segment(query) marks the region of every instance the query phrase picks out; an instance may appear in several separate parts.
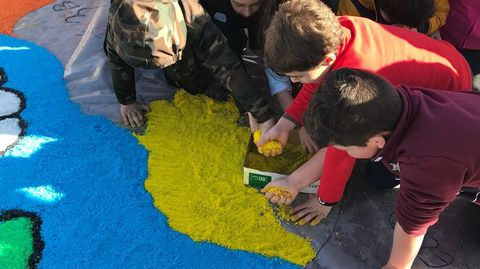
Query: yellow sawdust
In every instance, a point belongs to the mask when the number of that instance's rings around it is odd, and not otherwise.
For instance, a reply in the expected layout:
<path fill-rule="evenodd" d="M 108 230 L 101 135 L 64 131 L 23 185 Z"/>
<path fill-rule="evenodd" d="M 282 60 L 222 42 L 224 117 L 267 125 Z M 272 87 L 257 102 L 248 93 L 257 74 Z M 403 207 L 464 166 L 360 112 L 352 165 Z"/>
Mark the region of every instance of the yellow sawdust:
<path fill-rule="evenodd" d="M 145 135 L 137 138 L 150 151 L 149 162 L 149 176 L 144 185 L 153 197 L 155 206 L 167 216 L 169 224 L 172 228 L 188 235 L 195 241 L 207 241 L 219 244 L 229 248 L 250 251 L 273 257 L 279 257 L 297 264 L 304 265 L 314 258 L 315 253 L 309 240 L 288 232 L 282 228 L 267 200 L 256 189 L 242 185 L 242 165 L 250 130 L 236 126 L 235 122 L 239 115 L 232 103 L 219 103 L 202 96 L 192 96 L 181 90 L 176 96 L 173 103 L 162 101 L 154 102 L 148 115 L 148 125 Z"/>
<path fill-rule="evenodd" d="M 266 187 L 261 191 L 264 191 L 266 193 L 270 192 L 281 198 L 287 198 L 291 197 L 290 193 L 286 190 L 280 187 L 272 186 L 274 187 Z"/>
<path fill-rule="evenodd" d="M 278 217 L 283 220 L 289 222 L 291 221 L 291 217 L 290 210 L 293 208 L 289 205 L 278 205 L 276 213 L 277 217 Z"/>
<path fill-rule="evenodd" d="M 267 172 L 273 172 L 287 175 L 292 173 L 296 169 L 310 158 L 310 155 L 304 152 L 300 144 L 288 143 L 283 150 L 282 154 L 275 157 L 267 157 L 261 154 L 256 151 L 252 151 L 248 152 L 247 156 L 248 166 L 250 168 L 259 170 Z"/>
<path fill-rule="evenodd" d="M 258 148 L 258 152 L 262 154 L 264 154 L 265 151 L 272 152 L 280 152 L 282 148 L 283 147 L 281 143 L 275 140 L 273 140 L 267 142 Z M 256 143 L 260 140 L 261 136 L 261 130 L 259 129 L 255 131 L 253 137 L 254 143 Z"/>

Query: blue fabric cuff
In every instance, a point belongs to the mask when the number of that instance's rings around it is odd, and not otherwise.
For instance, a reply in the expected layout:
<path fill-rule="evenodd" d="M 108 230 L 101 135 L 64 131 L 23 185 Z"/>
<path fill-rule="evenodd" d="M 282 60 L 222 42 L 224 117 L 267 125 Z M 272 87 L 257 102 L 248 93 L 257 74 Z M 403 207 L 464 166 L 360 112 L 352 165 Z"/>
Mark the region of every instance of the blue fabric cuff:
<path fill-rule="evenodd" d="M 265 66 L 265 71 L 269 86 L 271 95 L 273 96 L 278 93 L 286 90 L 291 91 L 292 87 L 288 76 L 282 76 L 275 73 L 269 67 Z"/>

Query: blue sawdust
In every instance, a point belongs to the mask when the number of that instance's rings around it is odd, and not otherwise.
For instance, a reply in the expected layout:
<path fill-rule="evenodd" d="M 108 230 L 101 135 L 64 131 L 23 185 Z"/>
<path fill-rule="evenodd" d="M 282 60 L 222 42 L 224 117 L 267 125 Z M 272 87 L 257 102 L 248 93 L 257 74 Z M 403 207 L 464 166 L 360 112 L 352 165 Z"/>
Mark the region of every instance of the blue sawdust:
<path fill-rule="evenodd" d="M 63 69 L 60 63 L 51 53 L 31 43 L 0 34 L 0 65 L 8 75 L 8 82 L 3 86 L 23 92 L 26 98 L 26 109 L 20 114 L 27 123 L 26 137 L 47 137 L 50 141 L 27 157 L 9 156 L 0 157 L 0 210 L 19 209 L 36 213 L 42 220 L 41 235 L 46 244 L 38 268 L 258 268 L 299 268 L 281 259 L 272 259 L 243 251 L 230 250 L 211 243 L 196 243 L 186 236 L 172 230 L 167 226 L 165 217 L 154 208 L 152 198 L 144 189 L 144 181 L 147 176 L 147 152 L 130 133 L 101 117 L 83 115 L 77 105 L 69 101 L 63 78 Z M 42 186 L 47 190 L 54 190 L 56 200 L 43 200 L 27 195 L 19 189 Z M 4 47 L 23 48 L 5 51 Z"/>

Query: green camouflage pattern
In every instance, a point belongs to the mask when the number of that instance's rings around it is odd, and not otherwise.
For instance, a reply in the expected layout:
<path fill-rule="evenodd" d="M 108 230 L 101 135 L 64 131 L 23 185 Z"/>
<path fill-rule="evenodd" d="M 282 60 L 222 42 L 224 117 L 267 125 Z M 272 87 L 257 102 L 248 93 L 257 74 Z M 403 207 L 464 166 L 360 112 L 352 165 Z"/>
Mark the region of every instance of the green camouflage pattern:
<path fill-rule="evenodd" d="M 156 67 L 163 68 L 173 64 L 181 59 L 183 50 L 186 44 L 187 30 L 185 21 L 182 10 L 177 0 L 125 0 L 121 1 L 113 1 L 110 8 L 108 22 L 113 48 L 124 61 L 131 66 L 136 67 Z"/>
<path fill-rule="evenodd" d="M 229 47 L 226 39 L 199 3 L 195 0 L 182 0 L 178 3 L 182 9 L 187 31 L 187 37 L 186 44 L 181 54 L 182 58 L 175 61 L 164 68 L 165 76 L 169 83 L 183 88 L 193 94 L 203 93 L 208 87 L 215 80 L 231 93 L 237 104 L 241 109 L 252 113 L 255 118 L 261 123 L 273 117 L 273 106 L 268 101 L 264 92 L 259 91 L 244 68 L 240 59 L 233 50 Z M 146 31 L 140 29 L 140 34 L 135 32 L 133 28 L 123 38 L 119 38 L 113 29 L 118 20 L 135 22 L 131 16 L 115 13 L 123 3 L 144 2 L 152 3 L 152 1 L 112 0 L 104 47 L 106 55 L 108 56 L 114 91 L 119 103 L 126 105 L 136 102 L 135 76 L 134 67 L 147 68 L 161 68 L 161 66 L 149 64 L 149 59 L 144 57 L 152 53 L 137 49 L 143 46 L 143 37 L 140 35 Z M 162 3 L 166 0 L 156 0 Z M 135 54 L 135 58 L 130 55 Z"/>

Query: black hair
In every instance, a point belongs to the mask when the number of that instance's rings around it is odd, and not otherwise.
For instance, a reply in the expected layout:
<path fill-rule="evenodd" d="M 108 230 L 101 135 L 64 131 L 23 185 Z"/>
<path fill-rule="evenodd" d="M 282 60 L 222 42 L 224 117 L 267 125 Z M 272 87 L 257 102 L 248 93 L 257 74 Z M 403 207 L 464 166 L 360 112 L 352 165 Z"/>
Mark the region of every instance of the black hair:
<path fill-rule="evenodd" d="M 259 20 L 259 27 L 258 25 L 256 36 L 261 48 L 259 49 L 263 50 L 264 42 L 265 44 L 265 32 L 269 25 L 271 21 L 273 16 L 278 9 L 279 5 L 283 0 L 262 0 L 261 14 L 261 18 Z"/>
<path fill-rule="evenodd" d="M 359 69 L 343 68 L 331 72 L 322 86 L 315 93 L 303 118 L 307 131 L 318 144 L 322 147 L 332 144 L 344 146 L 365 146 L 369 138 L 377 134 L 394 130 L 402 111 L 402 102 L 397 91 L 391 84 L 381 77 Z"/>
<path fill-rule="evenodd" d="M 375 3 L 378 9 L 382 10 L 388 17 L 390 23 L 395 24 L 400 24 L 405 25 L 411 27 L 419 27 L 426 23 L 430 17 L 434 16 L 435 9 L 435 5 L 433 0 L 376 0 Z"/>

